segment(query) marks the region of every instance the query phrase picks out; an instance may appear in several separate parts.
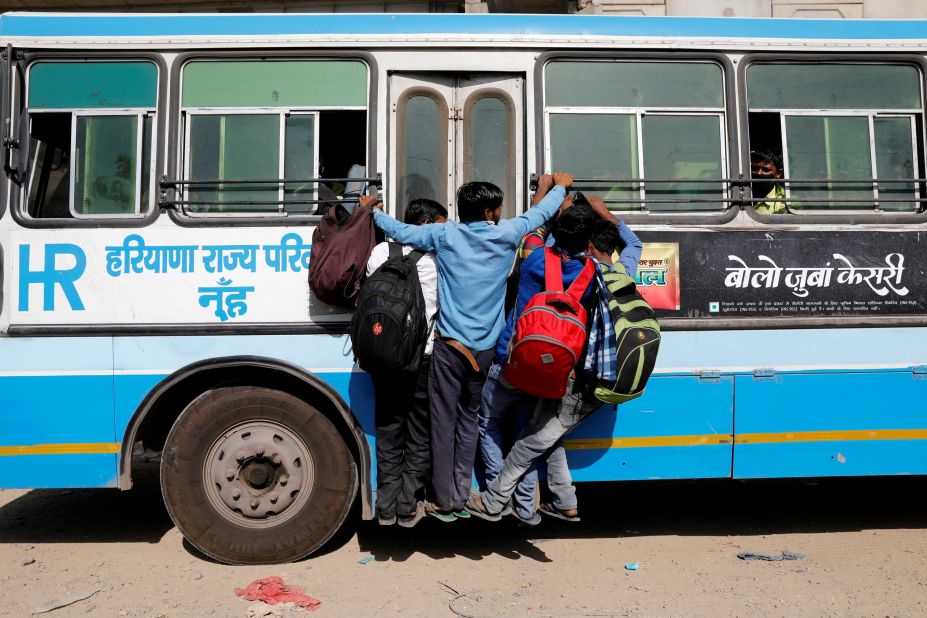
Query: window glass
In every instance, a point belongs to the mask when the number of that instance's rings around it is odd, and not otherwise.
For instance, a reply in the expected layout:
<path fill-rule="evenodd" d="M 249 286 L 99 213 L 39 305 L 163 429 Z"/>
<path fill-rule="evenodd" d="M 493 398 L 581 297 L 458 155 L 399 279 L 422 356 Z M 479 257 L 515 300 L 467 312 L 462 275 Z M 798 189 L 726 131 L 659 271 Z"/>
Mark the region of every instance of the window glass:
<path fill-rule="evenodd" d="M 33 110 L 41 109 L 137 108 L 155 108 L 157 100 L 157 66 L 150 62 L 132 61 L 88 62 L 38 62 L 30 66 L 28 76 L 28 107 Z"/>
<path fill-rule="evenodd" d="M 868 118 L 853 116 L 787 116 L 786 121 L 786 134 L 788 154 L 788 177 L 798 180 L 835 179 L 844 181 L 874 178 L 872 172 Z M 800 183 L 791 186 L 789 196 L 798 201 L 789 205 L 790 209 L 812 208 L 871 209 L 873 193 L 871 185 L 828 182 L 819 184 Z M 802 199 L 826 201 L 801 203 Z M 854 202 L 845 202 L 840 200 L 858 200 Z"/>
<path fill-rule="evenodd" d="M 338 106 L 367 106 L 367 68 L 364 63 L 354 60 L 280 60 L 252 61 L 193 61 L 183 67 L 182 103 L 184 107 L 298 107 Z"/>
<path fill-rule="evenodd" d="M 550 106 L 619 107 L 647 108 L 660 107 L 703 108 L 724 108 L 724 97 L 722 71 L 719 65 L 708 62 L 640 62 L 555 61 L 548 64 L 545 71 L 545 105 Z"/>
<path fill-rule="evenodd" d="M 899 180 L 915 178 L 913 138 L 913 117 L 878 117 L 873 119 L 877 168 L 877 176 L 879 180 Z M 879 205 L 882 210 L 909 211 L 916 209 L 916 203 L 902 200 L 915 197 L 915 188 L 913 183 L 889 183 L 879 182 L 878 187 Z M 886 203 L 886 198 L 894 201 Z"/>
<path fill-rule="evenodd" d="M 916 67 L 907 65 L 849 64 L 761 64 L 751 65 L 747 71 L 747 92 L 750 109 L 864 109 L 903 110 L 918 109 L 922 107 L 920 92 L 920 75 Z"/>
<path fill-rule="evenodd" d="M 443 152 L 446 147 L 443 143 L 445 127 L 441 121 L 439 104 L 431 96 L 417 95 L 409 98 L 404 105 L 402 135 L 403 143 L 399 193 L 402 207 L 415 199 L 426 198 L 446 203 L 444 192 L 439 188 L 445 180 L 442 176 Z"/>
<path fill-rule="evenodd" d="M 258 180 L 279 178 L 280 114 L 230 114 L 200 115 L 190 115 L 189 180 Z M 187 208 L 192 212 L 265 211 L 278 211 L 279 187 L 277 183 L 263 185 L 230 183 L 214 185 L 190 187 L 188 202 L 223 202 L 219 204 L 194 204 Z M 254 202 L 275 202 L 271 204 L 248 204 Z"/>
<path fill-rule="evenodd" d="M 289 115 L 285 121 L 285 153 L 284 158 L 286 179 L 300 180 L 313 178 L 317 177 L 315 162 L 316 115 L 312 114 Z M 300 183 L 285 185 L 285 201 L 289 203 L 316 199 L 315 183 Z M 300 204 L 294 203 L 287 205 L 287 211 L 295 213 L 312 213 L 316 209 L 315 204 L 307 203 Z"/>
<path fill-rule="evenodd" d="M 723 196 L 722 184 L 685 182 L 685 180 L 699 180 L 720 179 L 724 177 L 721 157 L 720 116 L 670 115 L 643 115 L 642 128 L 644 163 L 644 179 L 673 180 L 667 183 L 646 183 L 647 206 L 651 210 L 716 210 L 722 207 L 722 202 L 705 201 Z M 693 198 L 692 202 L 673 202 Z"/>
<path fill-rule="evenodd" d="M 513 174 L 510 168 L 512 145 L 510 141 L 510 132 L 509 111 L 505 101 L 497 97 L 485 96 L 476 101 L 471 108 L 468 121 L 470 149 L 467 154 L 470 160 L 465 180 L 470 182 L 475 180 L 490 182 L 502 188 L 509 187 Z"/>
<path fill-rule="evenodd" d="M 568 169 L 578 178 L 604 178 L 629 180 L 638 178 L 638 145 L 636 116 L 631 114 L 550 114 L 549 131 L 551 158 L 551 169 Z M 640 209 L 640 203 L 630 204 L 626 200 L 641 200 L 639 185 L 627 183 L 605 182 L 601 183 L 582 183 L 581 190 L 585 193 L 599 195 L 613 208 Z"/>
<path fill-rule="evenodd" d="M 76 121 L 74 159 L 74 188 L 73 207 L 75 216 L 133 214 L 137 212 L 137 202 L 139 198 L 138 157 L 138 116 L 77 116 Z"/>

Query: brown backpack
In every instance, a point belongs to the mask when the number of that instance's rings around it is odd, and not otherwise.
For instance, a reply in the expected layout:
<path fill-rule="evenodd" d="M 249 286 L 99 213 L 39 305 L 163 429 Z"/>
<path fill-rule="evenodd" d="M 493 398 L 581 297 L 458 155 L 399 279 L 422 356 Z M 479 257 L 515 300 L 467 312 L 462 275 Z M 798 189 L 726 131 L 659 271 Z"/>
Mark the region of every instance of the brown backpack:
<path fill-rule="evenodd" d="M 373 221 L 373 209 L 371 205 L 356 208 L 341 226 L 338 221 L 347 213 L 340 204 L 327 210 L 313 234 L 308 282 L 313 295 L 327 304 L 351 308 L 355 307 L 356 297 L 366 272 L 366 266 L 376 241 L 376 231 Z"/>

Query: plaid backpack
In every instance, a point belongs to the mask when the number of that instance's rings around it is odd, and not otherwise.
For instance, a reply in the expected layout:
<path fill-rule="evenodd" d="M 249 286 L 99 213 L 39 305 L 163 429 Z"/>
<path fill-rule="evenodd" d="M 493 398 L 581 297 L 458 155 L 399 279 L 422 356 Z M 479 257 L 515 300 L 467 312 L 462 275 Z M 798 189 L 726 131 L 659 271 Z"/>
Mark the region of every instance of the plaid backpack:
<path fill-rule="evenodd" d="M 659 324 L 650 305 L 636 290 L 635 281 L 622 270 L 621 272 L 606 272 L 603 276 L 609 295 L 609 306 L 615 333 L 616 365 L 616 381 L 610 382 L 600 381 L 594 395 L 602 402 L 620 404 L 641 396 L 655 365 L 661 337 Z"/>

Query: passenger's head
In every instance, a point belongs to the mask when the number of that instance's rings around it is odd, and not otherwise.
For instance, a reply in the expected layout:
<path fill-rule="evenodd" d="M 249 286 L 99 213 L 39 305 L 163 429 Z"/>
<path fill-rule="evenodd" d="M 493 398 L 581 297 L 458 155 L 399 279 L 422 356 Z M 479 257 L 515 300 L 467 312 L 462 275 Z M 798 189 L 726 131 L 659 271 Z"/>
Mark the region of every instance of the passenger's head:
<path fill-rule="evenodd" d="M 576 254 L 587 250 L 596 222 L 599 218 L 588 204 L 579 204 L 574 201 L 574 205 L 559 216 L 554 232 L 555 246 L 570 254 Z"/>
<path fill-rule="evenodd" d="M 404 222 L 413 225 L 422 225 L 430 223 L 441 223 L 447 220 L 447 210 L 439 203 L 431 199 L 420 198 L 410 202 L 404 214 Z"/>
<path fill-rule="evenodd" d="M 781 179 L 783 176 L 783 169 L 782 156 L 778 153 L 768 149 L 751 152 L 751 166 L 752 176 L 756 178 L 773 179 Z"/>
<path fill-rule="evenodd" d="M 589 244 L 588 252 L 600 262 L 608 263 L 612 263 L 612 256 L 616 251 L 620 251 L 624 248 L 624 244 L 621 239 L 616 226 L 610 222 L 601 218 L 597 218 Z"/>
<path fill-rule="evenodd" d="M 461 222 L 486 221 L 498 222 L 501 217 L 501 212 L 504 194 L 501 189 L 492 183 L 475 181 L 463 184 L 457 191 L 457 199 L 458 215 Z"/>

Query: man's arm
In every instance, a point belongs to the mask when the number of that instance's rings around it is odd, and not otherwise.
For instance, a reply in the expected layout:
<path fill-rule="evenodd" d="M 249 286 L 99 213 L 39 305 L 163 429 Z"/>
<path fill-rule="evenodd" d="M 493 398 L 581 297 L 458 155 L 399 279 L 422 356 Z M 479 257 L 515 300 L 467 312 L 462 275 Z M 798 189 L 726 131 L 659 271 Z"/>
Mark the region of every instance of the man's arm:
<path fill-rule="evenodd" d="M 634 278 L 636 275 L 643 248 L 643 244 L 638 237 L 622 220 L 617 223 L 618 232 L 625 245 L 619 256 L 619 262 L 624 266 L 625 270 L 630 277 Z"/>
<path fill-rule="evenodd" d="M 513 244 L 517 245 L 521 238 L 529 231 L 538 228 L 553 217 L 564 198 L 573 178 L 569 173 L 557 173 L 553 175 L 553 180 L 556 184 L 537 205 L 518 217 L 500 222 L 500 225 L 505 225 L 512 232 Z"/>
<path fill-rule="evenodd" d="M 443 224 L 430 224 L 423 226 L 410 225 L 398 221 L 383 212 L 383 203 L 372 196 L 366 195 L 359 197 L 359 206 L 363 207 L 373 203 L 374 224 L 397 242 L 413 245 L 417 248 L 432 252 L 436 251 L 438 240 L 443 230 Z"/>

